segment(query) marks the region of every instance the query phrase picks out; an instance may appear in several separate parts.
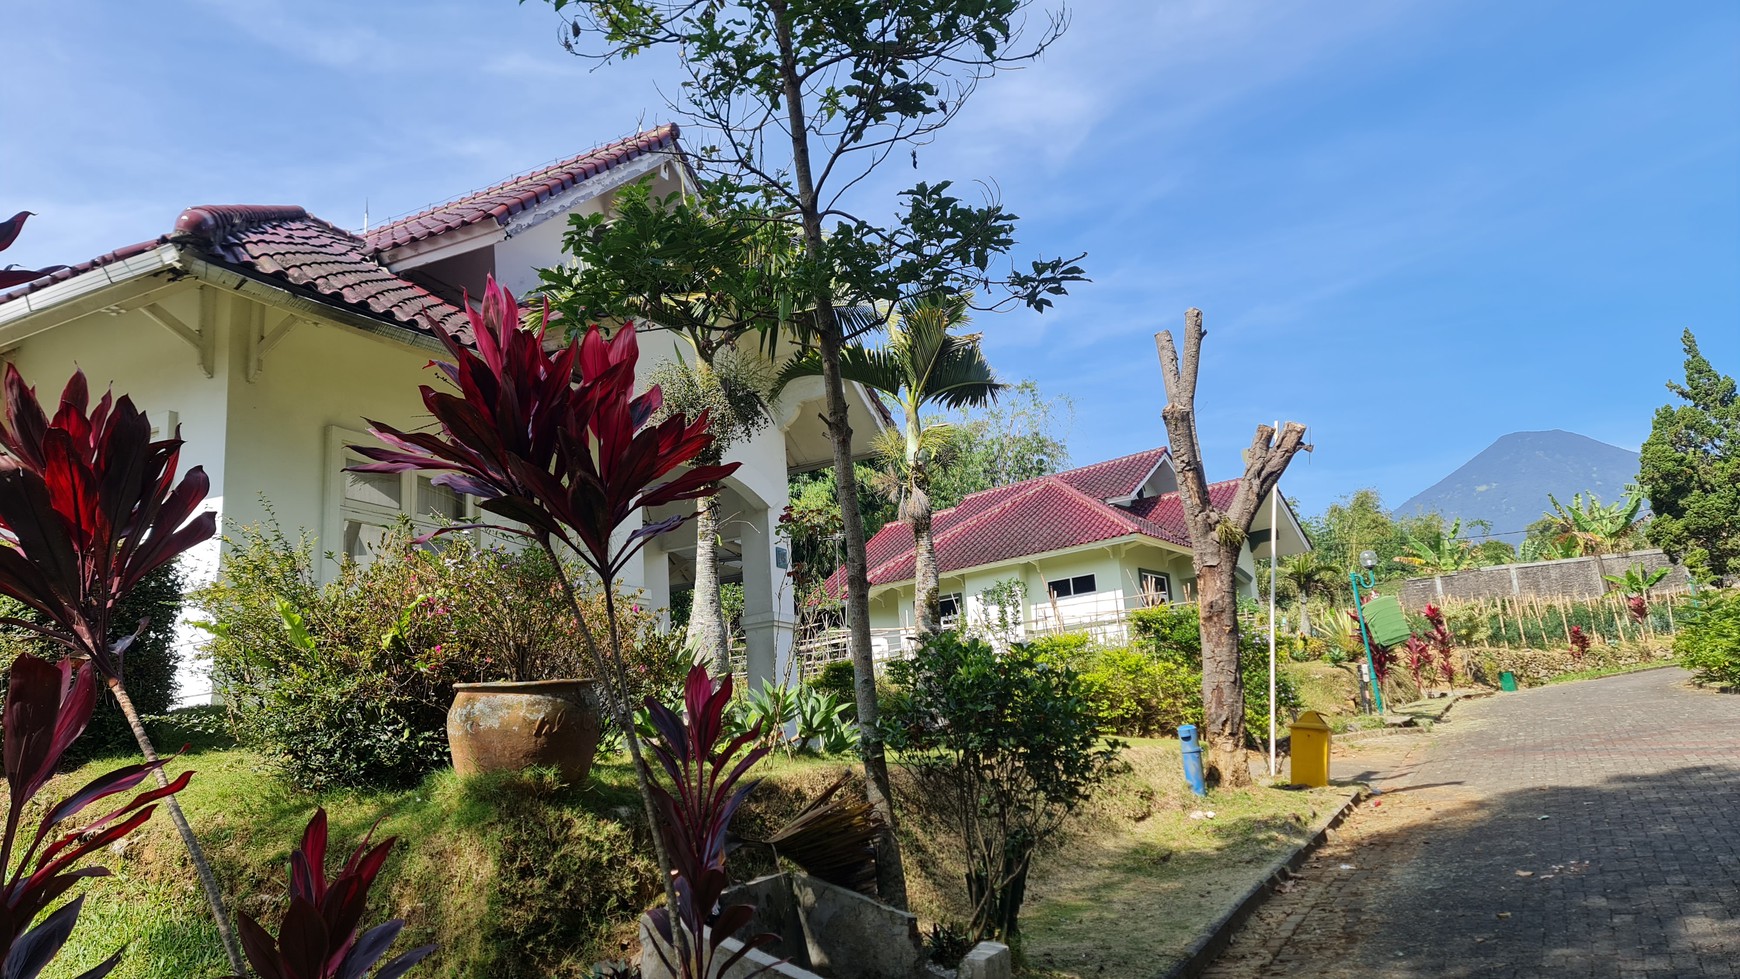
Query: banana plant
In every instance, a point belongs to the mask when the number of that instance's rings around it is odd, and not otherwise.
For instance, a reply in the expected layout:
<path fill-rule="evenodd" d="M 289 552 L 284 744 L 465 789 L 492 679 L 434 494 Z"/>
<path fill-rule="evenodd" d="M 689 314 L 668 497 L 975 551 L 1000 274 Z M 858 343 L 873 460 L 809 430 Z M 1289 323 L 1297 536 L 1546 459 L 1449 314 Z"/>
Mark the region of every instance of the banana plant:
<path fill-rule="evenodd" d="M 1552 522 L 1554 537 L 1576 556 L 1621 553 L 1636 544 L 1641 534 L 1642 523 L 1639 517 L 1643 504 L 1643 497 L 1634 490 L 1622 499 L 1611 504 L 1603 505 L 1595 494 L 1575 494 L 1569 507 L 1549 493 L 1550 511 L 1544 513 L 1543 518 Z"/>
<path fill-rule="evenodd" d="M 1604 580 L 1613 584 L 1625 595 L 1638 597 L 1647 602 L 1649 597 L 1649 591 L 1667 577 L 1670 571 L 1669 567 L 1663 567 L 1647 572 L 1641 563 L 1634 563 L 1621 575 L 1603 575 Z"/>
<path fill-rule="evenodd" d="M 1421 536 L 1410 534 L 1404 545 L 1406 552 L 1394 559 L 1398 562 L 1434 574 L 1445 574 L 1468 569 L 1477 566 L 1477 556 L 1469 541 L 1460 539 L 1462 520 L 1458 517 L 1447 530 L 1437 528 Z"/>

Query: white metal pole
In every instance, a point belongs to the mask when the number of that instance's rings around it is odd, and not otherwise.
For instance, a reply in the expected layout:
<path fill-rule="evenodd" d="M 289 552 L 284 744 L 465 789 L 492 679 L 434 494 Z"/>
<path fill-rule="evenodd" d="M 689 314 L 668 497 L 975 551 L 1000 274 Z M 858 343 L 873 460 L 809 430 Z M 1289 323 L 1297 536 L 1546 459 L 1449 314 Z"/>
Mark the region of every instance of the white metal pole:
<path fill-rule="evenodd" d="M 1271 524 L 1269 530 L 1271 557 L 1269 592 L 1269 685 L 1268 689 L 1269 721 L 1269 774 L 1272 778 L 1277 772 L 1276 733 L 1277 729 L 1276 678 L 1277 667 L 1275 622 L 1276 618 L 1276 588 L 1278 556 L 1278 501 L 1279 493 L 1278 484 L 1271 492 Z M 1275 426 L 1276 433 L 1280 431 L 1278 419 Z"/>

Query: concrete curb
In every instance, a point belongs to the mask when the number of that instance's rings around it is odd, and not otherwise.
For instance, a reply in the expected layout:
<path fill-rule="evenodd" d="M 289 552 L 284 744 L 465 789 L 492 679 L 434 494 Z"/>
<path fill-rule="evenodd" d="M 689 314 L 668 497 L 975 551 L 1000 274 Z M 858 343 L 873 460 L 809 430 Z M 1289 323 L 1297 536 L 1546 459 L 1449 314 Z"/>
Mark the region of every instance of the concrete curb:
<path fill-rule="evenodd" d="M 1368 793 L 1363 784 L 1353 791 L 1331 812 L 1317 821 L 1310 836 L 1292 852 L 1277 858 L 1268 868 L 1262 877 L 1249 888 L 1237 903 L 1192 944 L 1184 959 L 1160 975 L 1160 979 L 1196 979 L 1216 959 L 1229 943 L 1233 934 L 1268 897 L 1274 887 L 1281 883 L 1303 864 L 1313 851 L 1326 842 L 1329 831 L 1338 826 Z"/>

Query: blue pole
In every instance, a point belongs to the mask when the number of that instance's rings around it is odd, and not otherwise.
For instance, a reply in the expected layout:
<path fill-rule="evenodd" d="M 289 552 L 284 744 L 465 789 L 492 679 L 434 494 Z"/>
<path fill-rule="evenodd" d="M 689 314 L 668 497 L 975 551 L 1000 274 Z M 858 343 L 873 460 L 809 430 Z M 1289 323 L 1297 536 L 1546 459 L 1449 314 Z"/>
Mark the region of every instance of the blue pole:
<path fill-rule="evenodd" d="M 1178 728 L 1184 772 L 1187 783 L 1193 792 L 1200 797 L 1207 794 L 1201 755 L 1201 748 L 1195 725 L 1185 724 Z"/>
<path fill-rule="evenodd" d="M 1371 642 L 1368 629 L 1363 616 L 1363 604 L 1360 599 L 1360 590 L 1362 586 L 1370 592 L 1375 586 L 1374 574 L 1369 571 L 1365 573 L 1363 582 L 1360 572 L 1349 573 L 1364 646 L 1371 688 L 1377 712 L 1381 715 L 1384 711 L 1380 685 L 1371 648 Z"/>

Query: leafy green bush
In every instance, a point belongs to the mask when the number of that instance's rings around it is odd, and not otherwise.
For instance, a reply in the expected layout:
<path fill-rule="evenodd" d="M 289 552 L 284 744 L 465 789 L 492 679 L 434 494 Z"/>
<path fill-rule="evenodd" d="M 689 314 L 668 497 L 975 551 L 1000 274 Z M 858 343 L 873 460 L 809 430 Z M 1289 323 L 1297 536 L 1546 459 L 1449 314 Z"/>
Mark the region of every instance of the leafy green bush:
<path fill-rule="evenodd" d="M 855 669 L 851 660 L 837 660 L 825 664 L 819 672 L 807 681 L 809 685 L 820 691 L 832 693 L 844 703 L 855 703 Z"/>
<path fill-rule="evenodd" d="M 247 528 L 234 537 L 221 579 L 193 597 L 209 617 L 214 678 L 226 695 L 238 740 L 278 760 L 294 780 L 307 787 L 408 785 L 448 760 L 444 722 L 455 682 L 588 676 L 579 635 L 548 560 L 539 552 L 511 553 L 483 548 L 462 534 L 445 537 L 439 550 L 417 548 L 404 527 L 385 539 L 375 560 L 366 566 L 347 561 L 325 586 L 317 582 L 310 540 L 290 541 L 274 528 Z M 652 613 L 629 600 L 621 603 L 635 696 L 669 689 L 681 676 L 675 644 L 654 633 Z M 596 636 L 605 634 L 602 594 L 584 600 L 585 615 Z"/>
<path fill-rule="evenodd" d="M 183 578 L 178 566 L 172 563 L 147 576 L 121 602 L 114 618 L 118 634 L 132 633 L 142 618 L 148 618 L 151 624 L 127 652 L 124 661 L 126 689 L 138 712 L 145 717 L 165 715 L 175 704 L 179 659 L 175 645 L 175 623 L 183 604 Z M 101 696 L 85 734 L 68 750 L 67 759 L 74 762 L 137 751 L 137 742 L 114 697 L 106 692 Z M 0 691 L 4 691 L 6 670 L 18 655 L 28 653 L 54 661 L 59 659 L 65 650 L 20 627 L 0 626 Z M 0 617 L 32 621 L 38 617 L 22 604 L 0 596 Z"/>
<path fill-rule="evenodd" d="M 1202 673 L 1199 623 L 1194 605 L 1147 608 L 1131 613 L 1130 622 L 1134 641 L 1130 647 L 1103 647 L 1082 632 L 1037 638 L 1031 645 L 1046 660 L 1078 671 L 1105 725 L 1116 734 L 1134 736 L 1170 735 L 1182 724 L 1202 722 Z M 1247 732 L 1253 743 L 1266 737 L 1268 721 L 1268 654 L 1266 636 L 1241 629 L 1241 672 L 1244 680 Z M 1279 671 L 1276 690 L 1284 718 L 1302 706 L 1295 682 L 1286 671 Z"/>
<path fill-rule="evenodd" d="M 885 741 L 902 766 L 911 772 L 928 808 L 945 813 L 961 831 L 968 858 L 967 892 L 974 911 L 970 934 L 1012 943 L 1019 940 L 1018 918 L 1032 855 L 1040 846 L 1057 844 L 1062 823 L 1114 770 L 1122 744 L 1102 738 L 1102 723 L 1086 683 L 1074 670 L 1050 661 L 1035 648 L 1018 644 L 1001 653 L 985 641 L 948 631 L 930 638 L 914 658 L 889 664 L 889 673 L 897 691 L 883 720 Z"/>
<path fill-rule="evenodd" d="M 1697 683 L 1731 689 L 1740 689 L 1740 593 L 1730 593 L 1700 599 L 1697 609 L 1689 613 L 1674 640 L 1673 649 L 1681 665 L 1692 672 Z"/>

